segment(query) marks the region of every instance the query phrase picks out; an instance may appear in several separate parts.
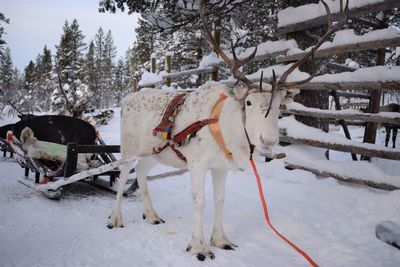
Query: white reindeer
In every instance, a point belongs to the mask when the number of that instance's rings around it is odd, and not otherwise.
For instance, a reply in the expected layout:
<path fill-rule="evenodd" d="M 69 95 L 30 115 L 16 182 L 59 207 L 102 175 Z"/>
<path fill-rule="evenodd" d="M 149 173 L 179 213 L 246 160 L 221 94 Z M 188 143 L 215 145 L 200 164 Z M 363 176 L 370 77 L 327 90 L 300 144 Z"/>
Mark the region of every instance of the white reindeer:
<path fill-rule="evenodd" d="M 205 1 L 201 1 L 200 13 L 207 36 L 218 53 L 231 68 L 234 76 L 247 85 L 230 87 L 224 84 L 216 84 L 204 89 L 189 93 L 176 118 L 172 136 L 181 131 L 194 122 L 210 118 L 216 104 L 223 94 L 226 97 L 218 117 L 218 123 L 225 146 L 215 139 L 209 128 L 213 123 L 200 129 L 195 137 L 189 143 L 178 148 L 180 153 L 186 158 L 186 162 L 179 157 L 171 148 L 166 148 L 160 153 L 155 153 L 159 147 L 164 146 L 168 142 L 151 134 L 162 118 L 165 110 L 170 102 L 178 93 L 151 89 L 145 89 L 127 96 L 123 101 L 121 123 L 121 148 L 122 158 L 127 160 L 133 157 L 141 158 L 135 169 L 143 205 L 143 218 L 150 224 L 165 223 L 153 208 L 147 185 L 147 174 L 154 165 L 159 163 L 177 168 L 188 168 L 191 178 L 191 187 L 194 210 L 194 227 L 191 241 L 187 247 L 187 251 L 196 256 L 199 260 L 203 260 L 207 257 L 214 259 L 214 255 L 205 241 L 203 230 L 203 215 L 205 194 L 204 190 L 206 171 L 210 170 L 212 175 L 215 207 L 215 213 L 214 224 L 211 236 L 211 245 L 223 249 L 232 249 L 237 246 L 229 240 L 224 231 L 222 218 L 225 186 L 225 181 L 229 170 L 248 169 L 250 153 L 249 141 L 259 152 L 266 152 L 277 143 L 279 137 L 277 125 L 280 105 L 289 102 L 299 90 L 286 89 L 311 79 L 295 83 L 286 83 L 286 79 L 291 72 L 313 54 L 327 37 L 344 24 L 331 24 L 327 34 L 317 44 L 313 50 L 296 63 L 282 75 L 278 81 L 274 80 L 273 85 L 263 83 L 258 86 L 250 82 L 239 70 L 240 66 L 250 61 L 254 57 L 256 49 L 248 59 L 239 62 L 233 52 L 234 60 L 230 60 L 216 43 L 206 25 L 204 15 Z M 109 228 L 122 227 L 121 206 L 121 200 L 123 189 L 132 166 L 122 166 L 116 203 L 108 224 Z"/>

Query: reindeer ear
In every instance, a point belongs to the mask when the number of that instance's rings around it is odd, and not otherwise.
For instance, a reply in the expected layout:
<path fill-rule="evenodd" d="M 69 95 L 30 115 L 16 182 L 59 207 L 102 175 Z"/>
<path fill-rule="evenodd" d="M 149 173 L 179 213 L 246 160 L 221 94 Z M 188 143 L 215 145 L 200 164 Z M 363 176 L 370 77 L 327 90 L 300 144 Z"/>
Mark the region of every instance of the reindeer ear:
<path fill-rule="evenodd" d="M 281 105 L 288 104 L 292 102 L 295 95 L 296 95 L 301 91 L 298 89 L 286 89 L 281 91 Z"/>
<path fill-rule="evenodd" d="M 239 101 L 243 99 L 246 95 L 246 93 L 247 93 L 249 89 L 247 87 L 239 86 L 234 86 L 236 87 L 232 88 L 232 91 L 231 91 L 235 97 L 235 99 Z"/>

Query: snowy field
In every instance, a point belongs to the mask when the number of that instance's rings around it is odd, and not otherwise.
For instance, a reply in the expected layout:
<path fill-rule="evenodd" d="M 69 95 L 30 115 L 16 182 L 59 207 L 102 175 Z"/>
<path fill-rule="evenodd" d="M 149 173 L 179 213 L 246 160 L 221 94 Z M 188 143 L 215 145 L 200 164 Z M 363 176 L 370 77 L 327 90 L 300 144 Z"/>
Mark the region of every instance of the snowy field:
<path fill-rule="evenodd" d="M 23 175 L 23 170 L 13 160 L 0 159 L 0 266 L 172 266 L 216 266 L 220 267 L 259 266 L 308 266 L 307 262 L 268 228 L 263 217 L 255 179 L 250 170 L 231 174 L 227 182 L 224 220 L 226 233 L 231 240 L 240 246 L 233 252 L 212 248 L 216 256 L 215 260 L 208 259 L 204 262 L 199 262 L 185 251 L 191 235 L 192 225 L 192 209 L 190 193 L 190 182 L 188 174 L 150 182 L 149 187 L 155 208 L 166 223 L 161 225 L 148 225 L 142 220 L 141 201 L 137 193 L 132 197 L 125 197 L 122 205 L 124 228 L 108 230 L 106 226 L 116 195 L 79 182 L 69 187 L 64 198 L 59 201 L 51 201 L 17 182 Z M 382 221 L 391 220 L 400 224 L 400 190 L 389 192 L 340 183 L 332 178 L 320 178 L 308 172 L 297 170 L 289 171 L 284 168 L 283 160 L 275 160 L 269 163 L 257 162 L 262 179 L 272 222 L 280 231 L 310 255 L 321 266 L 381 267 L 400 266 L 400 251 L 375 238 L 375 225 Z M 119 144 L 119 115 L 118 111 L 109 125 L 98 128 L 108 144 Z M 205 233 L 207 240 L 210 236 L 213 218 L 213 205 L 211 180 L 208 176 L 206 188 Z M 324 151 L 319 149 L 296 147 L 291 146 L 286 153 L 299 153 L 303 156 L 323 156 Z M 400 172 L 400 162 L 380 161 L 379 165 L 392 175 Z M 363 134 L 361 128 L 352 128 L 352 134 L 356 139 Z M 337 159 L 351 159 L 347 154 L 335 153 L 331 157 Z M 161 172 L 167 168 L 160 165 L 155 172 Z M 0 126 L 9 122 L 0 119 Z M 383 132 L 379 132 L 379 139 L 384 138 Z"/>

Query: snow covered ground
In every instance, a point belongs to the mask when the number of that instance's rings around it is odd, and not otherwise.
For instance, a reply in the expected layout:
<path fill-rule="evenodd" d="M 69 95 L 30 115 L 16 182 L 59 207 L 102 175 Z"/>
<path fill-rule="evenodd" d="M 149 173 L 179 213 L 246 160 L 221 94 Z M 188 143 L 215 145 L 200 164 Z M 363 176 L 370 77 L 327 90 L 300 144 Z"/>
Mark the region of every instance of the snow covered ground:
<path fill-rule="evenodd" d="M 184 250 L 190 239 L 192 224 L 192 212 L 189 174 L 149 182 L 149 187 L 155 208 L 166 223 L 161 225 L 148 225 L 141 218 L 141 203 L 138 194 L 124 198 L 122 207 L 124 228 L 110 230 L 106 228 L 107 218 L 111 211 L 115 198 L 113 194 L 91 187 L 84 183 L 76 183 L 69 188 L 65 197 L 60 201 L 51 201 L 15 181 L 23 175 L 23 170 L 14 161 L 0 159 L 0 266 L 199 266 L 308 266 L 307 262 L 268 228 L 263 217 L 255 179 L 250 170 L 231 174 L 227 182 L 224 220 L 226 233 L 239 247 L 234 252 L 212 248 L 217 259 L 199 262 Z M 400 266 L 400 251 L 375 238 L 375 226 L 380 222 L 388 220 L 400 223 L 400 191 L 388 192 L 340 183 L 331 178 L 322 179 L 308 172 L 299 170 L 289 171 L 284 168 L 283 160 L 275 160 L 269 163 L 257 162 L 262 179 L 272 222 L 280 231 L 310 255 L 321 266 L 358 266 L 363 267 Z M 119 144 L 119 115 L 117 111 L 110 125 L 99 127 L 100 131 L 108 144 Z M 213 212 L 211 180 L 208 176 L 206 187 L 205 235 L 209 238 L 212 226 Z M 387 172 L 398 172 L 400 162 L 386 161 L 380 163 Z M 323 149 L 306 148 L 303 155 L 323 156 Z M 349 156 L 336 152 L 330 155 L 337 160 Z M 352 133 L 355 138 L 362 133 L 358 128 L 352 128 Z M 154 172 L 161 172 L 167 168 L 160 166 Z M 0 125 L 8 123 L 0 119 Z"/>

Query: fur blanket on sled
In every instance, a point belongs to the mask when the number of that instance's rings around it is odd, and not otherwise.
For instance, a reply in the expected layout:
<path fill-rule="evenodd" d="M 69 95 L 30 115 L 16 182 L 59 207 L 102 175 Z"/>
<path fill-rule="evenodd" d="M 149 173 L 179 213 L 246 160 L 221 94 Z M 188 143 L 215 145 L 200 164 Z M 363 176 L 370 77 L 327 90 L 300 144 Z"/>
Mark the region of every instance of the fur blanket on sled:
<path fill-rule="evenodd" d="M 29 127 L 25 127 L 21 133 L 20 139 L 22 146 L 22 148 L 25 152 L 30 158 L 35 159 L 49 160 L 63 162 L 66 160 L 67 154 L 67 146 L 59 144 L 42 141 L 38 141 L 33 132 Z M 78 158 L 77 167 L 78 170 L 83 170 L 87 169 L 95 163 L 90 160 L 90 155 L 84 154 L 78 154 Z"/>

